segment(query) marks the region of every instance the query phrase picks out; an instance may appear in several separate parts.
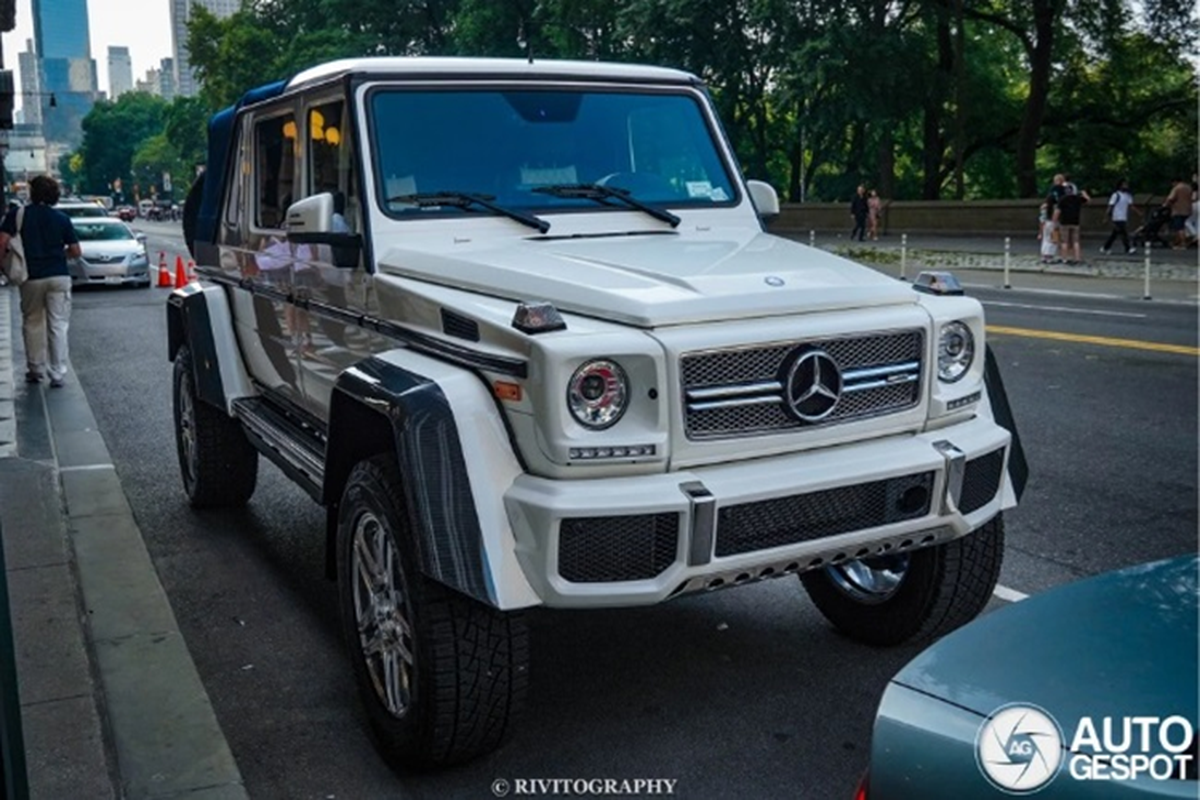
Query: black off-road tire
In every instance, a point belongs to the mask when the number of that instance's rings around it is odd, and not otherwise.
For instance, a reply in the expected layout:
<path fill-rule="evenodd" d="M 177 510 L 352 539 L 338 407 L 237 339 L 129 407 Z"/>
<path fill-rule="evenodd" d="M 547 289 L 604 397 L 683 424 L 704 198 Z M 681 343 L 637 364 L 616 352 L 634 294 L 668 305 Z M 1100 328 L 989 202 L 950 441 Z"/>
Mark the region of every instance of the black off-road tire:
<path fill-rule="evenodd" d="M 197 508 L 242 506 L 248 502 L 256 487 L 259 454 L 248 439 L 240 423 L 219 409 L 199 399 L 196 390 L 190 350 L 184 345 L 175 355 L 173 377 L 173 401 L 176 445 L 185 492 L 191 505 Z M 185 443 L 190 435 L 191 449 Z"/>
<path fill-rule="evenodd" d="M 990 600 L 998 579 L 1004 551 L 1004 529 L 1002 515 L 998 515 L 982 527 L 963 537 L 911 553 L 903 579 L 892 594 L 882 601 L 870 603 L 858 599 L 841 587 L 831 573 L 835 566 L 802 574 L 801 579 L 812 601 L 835 627 L 850 638 L 872 645 L 887 646 L 937 639 L 977 617 Z"/>
<path fill-rule="evenodd" d="M 521 612 L 502 612 L 461 594 L 425 576 L 420 572 L 418 545 L 409 528 L 404 499 L 402 474 L 392 456 L 379 456 L 356 464 L 347 481 L 338 510 L 337 558 L 340 616 L 356 682 L 377 747 L 386 761 L 398 770 L 430 770 L 464 762 L 497 749 L 510 734 L 523 710 L 528 681 L 528 632 Z M 352 554 L 359 525 L 374 526 L 391 540 L 395 553 L 393 579 L 403 599 L 394 604 L 404 615 L 411 633 L 404 646 L 413 656 L 410 672 L 409 702 L 399 715 L 392 713 L 375 688 L 356 619 Z"/>

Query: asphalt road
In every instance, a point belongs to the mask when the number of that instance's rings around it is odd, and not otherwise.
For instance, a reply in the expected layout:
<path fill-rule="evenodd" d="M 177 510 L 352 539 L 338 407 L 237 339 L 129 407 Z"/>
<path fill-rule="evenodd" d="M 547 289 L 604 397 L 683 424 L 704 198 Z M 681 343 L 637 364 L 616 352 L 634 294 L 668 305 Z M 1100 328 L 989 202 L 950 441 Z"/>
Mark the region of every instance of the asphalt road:
<path fill-rule="evenodd" d="M 180 485 L 172 435 L 163 289 L 78 292 L 71 330 L 72 358 L 207 691 L 253 798 L 490 797 L 497 778 L 675 778 L 677 797 L 849 798 L 864 766 L 875 705 L 889 676 L 916 652 L 916 648 L 874 649 L 848 642 L 832 632 L 791 577 L 643 609 L 582 612 L 532 611 L 533 668 L 528 713 L 515 740 L 495 755 L 441 775 L 396 776 L 372 752 L 338 627 L 334 586 L 323 578 L 323 511 L 263 459 L 258 490 L 247 510 L 200 514 L 187 508 Z M 1032 479 L 1023 505 L 1008 517 L 1009 546 L 1001 583 L 1020 593 L 1033 593 L 1082 575 L 1197 549 L 1197 361 L 1194 355 L 1140 348 L 1136 342 L 1196 346 L 1196 306 L 979 289 L 991 326 L 1010 331 L 992 336 L 1031 463 Z M 150 249 L 174 253 L 181 243 L 153 229 Z"/>

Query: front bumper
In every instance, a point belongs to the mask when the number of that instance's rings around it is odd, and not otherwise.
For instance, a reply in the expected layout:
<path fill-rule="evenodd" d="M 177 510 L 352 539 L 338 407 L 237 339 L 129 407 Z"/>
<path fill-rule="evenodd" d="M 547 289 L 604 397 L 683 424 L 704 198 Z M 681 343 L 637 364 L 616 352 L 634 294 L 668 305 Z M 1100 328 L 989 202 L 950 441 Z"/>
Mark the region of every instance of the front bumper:
<path fill-rule="evenodd" d="M 516 543 L 517 557 L 531 586 L 548 606 L 589 607 L 653 604 L 683 593 L 797 572 L 870 555 L 921 548 L 965 535 L 990 520 L 1013 494 L 1005 489 L 1010 432 L 981 417 L 932 432 L 901 435 L 855 444 L 651 476 L 565 481 L 521 475 L 504 496 Z"/>
<path fill-rule="evenodd" d="M 123 263 L 99 264 L 90 263 L 84 264 L 71 264 L 70 274 L 73 286 L 100 285 L 145 285 L 151 282 L 148 262 L 132 265 Z"/>

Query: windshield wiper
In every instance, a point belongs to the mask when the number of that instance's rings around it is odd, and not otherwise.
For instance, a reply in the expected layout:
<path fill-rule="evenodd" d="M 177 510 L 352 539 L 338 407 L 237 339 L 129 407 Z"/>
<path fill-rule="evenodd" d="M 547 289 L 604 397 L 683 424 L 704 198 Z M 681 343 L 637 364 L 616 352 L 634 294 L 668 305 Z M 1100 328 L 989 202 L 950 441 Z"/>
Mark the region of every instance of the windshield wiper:
<path fill-rule="evenodd" d="M 464 209 L 475 206 L 487 209 L 544 233 L 550 229 L 550 223 L 542 218 L 498 205 L 492 202 L 495 196 L 457 191 L 441 191 L 406 194 L 388 198 L 387 203 L 403 203 L 415 205 L 419 207 L 450 206 Z"/>
<path fill-rule="evenodd" d="M 650 205 L 633 197 L 629 190 L 597 184 L 558 184 L 536 187 L 531 191 L 563 198 L 593 199 L 603 203 L 608 200 L 618 200 L 631 207 L 676 227 L 681 223 L 681 218 L 667 210 Z"/>

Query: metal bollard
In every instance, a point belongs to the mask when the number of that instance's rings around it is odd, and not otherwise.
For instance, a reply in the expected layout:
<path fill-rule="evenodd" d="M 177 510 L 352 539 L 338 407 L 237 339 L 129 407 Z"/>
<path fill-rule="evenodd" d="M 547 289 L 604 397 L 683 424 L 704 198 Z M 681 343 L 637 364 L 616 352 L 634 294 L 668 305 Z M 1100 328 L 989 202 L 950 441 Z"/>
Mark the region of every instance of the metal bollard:
<path fill-rule="evenodd" d="M 1144 246 L 1144 271 L 1143 300 L 1151 300 L 1150 283 L 1151 257 L 1152 247 L 1151 242 L 1147 241 Z"/>
<path fill-rule="evenodd" d="M 810 230 L 809 237 L 809 241 L 810 247 L 816 247 L 815 243 L 816 235 L 815 230 Z"/>
<path fill-rule="evenodd" d="M 907 281 L 906 274 L 907 252 L 907 235 L 906 233 L 901 236 L 901 251 L 900 274 L 899 278 L 903 281 Z"/>
<path fill-rule="evenodd" d="M 1011 237 L 1006 236 L 1004 240 L 1004 289 L 1011 289 L 1010 274 L 1011 241 Z"/>

